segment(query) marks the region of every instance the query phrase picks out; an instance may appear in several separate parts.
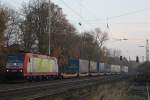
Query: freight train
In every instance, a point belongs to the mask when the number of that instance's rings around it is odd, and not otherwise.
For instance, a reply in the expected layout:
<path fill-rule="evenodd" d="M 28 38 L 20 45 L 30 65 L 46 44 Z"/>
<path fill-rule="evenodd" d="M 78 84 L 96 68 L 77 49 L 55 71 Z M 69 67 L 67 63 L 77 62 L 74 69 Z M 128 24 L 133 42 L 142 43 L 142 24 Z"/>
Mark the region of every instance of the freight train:
<path fill-rule="evenodd" d="M 9 54 L 7 58 L 6 71 L 8 77 L 19 78 L 23 78 L 29 80 L 39 80 L 57 78 L 69 78 L 78 77 L 91 76 L 104 75 L 108 75 L 124 73 L 128 73 L 128 68 L 127 66 L 113 65 L 100 62 L 93 61 L 89 60 L 77 59 L 70 59 L 68 60 L 68 64 L 66 64 L 60 67 L 56 58 L 44 55 L 35 54 L 31 53 L 16 53 L 14 54 Z"/>

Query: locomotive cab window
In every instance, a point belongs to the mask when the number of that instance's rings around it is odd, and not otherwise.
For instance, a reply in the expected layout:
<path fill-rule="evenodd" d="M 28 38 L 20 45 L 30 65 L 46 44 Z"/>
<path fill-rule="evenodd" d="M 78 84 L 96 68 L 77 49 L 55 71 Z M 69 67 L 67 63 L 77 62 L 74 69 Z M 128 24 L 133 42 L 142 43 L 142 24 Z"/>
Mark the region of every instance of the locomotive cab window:
<path fill-rule="evenodd" d="M 7 68 L 11 68 L 15 67 L 19 68 L 23 66 L 24 58 L 24 54 L 9 54 L 7 58 L 7 62 L 6 66 Z"/>
<path fill-rule="evenodd" d="M 31 60 L 30 59 L 29 57 L 29 64 Z"/>

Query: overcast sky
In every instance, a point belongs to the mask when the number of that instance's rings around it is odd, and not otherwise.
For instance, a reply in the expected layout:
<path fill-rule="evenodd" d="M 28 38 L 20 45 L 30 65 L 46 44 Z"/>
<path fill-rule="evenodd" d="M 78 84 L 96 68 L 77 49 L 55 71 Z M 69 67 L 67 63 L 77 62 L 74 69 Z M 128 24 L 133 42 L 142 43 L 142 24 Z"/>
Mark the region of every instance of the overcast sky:
<path fill-rule="evenodd" d="M 127 57 L 131 56 L 132 60 L 136 56 L 145 56 L 145 48 L 139 48 L 138 46 L 144 45 L 144 47 L 146 43 L 146 39 L 150 39 L 150 0 L 50 0 L 52 1 L 56 4 L 58 4 L 63 10 L 67 17 L 70 21 L 78 30 L 79 31 L 89 30 L 93 29 L 97 27 L 101 28 L 102 31 L 108 31 L 110 40 L 107 42 L 106 46 L 109 48 L 114 48 L 122 50 L 123 54 Z M 22 8 L 21 7 L 22 2 L 26 2 L 29 0 L 0 0 L 1 2 L 6 4 L 13 8 L 18 9 Z M 112 40 L 115 38 L 125 38 L 130 39 L 127 41 L 118 41 Z M 80 21 L 82 24 L 82 26 L 77 25 Z M 107 22 L 109 26 L 109 30 L 107 27 Z"/>

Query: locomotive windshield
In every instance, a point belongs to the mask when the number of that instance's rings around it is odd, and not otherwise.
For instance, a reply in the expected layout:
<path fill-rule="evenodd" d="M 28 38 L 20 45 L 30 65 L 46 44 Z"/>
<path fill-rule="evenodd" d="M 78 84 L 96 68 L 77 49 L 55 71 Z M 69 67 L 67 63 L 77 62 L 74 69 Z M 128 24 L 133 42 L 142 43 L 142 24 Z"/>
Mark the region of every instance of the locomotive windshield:
<path fill-rule="evenodd" d="M 8 68 L 15 67 L 22 67 L 24 60 L 24 54 L 9 54 L 7 58 L 7 62 L 6 67 L 10 67 Z"/>

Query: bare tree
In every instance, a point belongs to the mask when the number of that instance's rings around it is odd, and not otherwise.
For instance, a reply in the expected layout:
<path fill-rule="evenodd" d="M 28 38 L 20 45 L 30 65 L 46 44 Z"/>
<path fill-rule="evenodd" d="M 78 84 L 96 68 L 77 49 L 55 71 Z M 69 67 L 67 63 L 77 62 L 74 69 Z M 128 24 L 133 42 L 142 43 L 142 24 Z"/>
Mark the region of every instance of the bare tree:
<path fill-rule="evenodd" d="M 99 28 L 96 28 L 95 31 L 96 37 L 98 41 L 100 48 L 104 45 L 105 41 L 109 40 L 108 39 L 108 34 L 106 32 L 102 32 Z"/>
<path fill-rule="evenodd" d="M 81 40 L 81 51 L 80 49 L 81 53 L 81 58 L 95 60 L 102 61 L 106 55 L 105 56 L 105 52 L 103 48 L 105 41 L 108 40 L 108 37 L 106 32 L 103 32 L 99 30 L 101 29 L 97 28 L 93 31 L 91 31 L 82 33 Z"/>
<path fill-rule="evenodd" d="M 8 21 L 7 16 L 8 14 L 6 9 L 1 5 L 0 6 L 0 70 L 4 68 L 5 67 L 2 68 L 3 65 L 4 67 L 6 59 L 4 58 L 6 58 L 5 54 L 7 53 L 4 52 L 5 50 L 4 46 L 5 40 L 4 34 L 6 29 L 7 29 L 7 25 L 6 25 Z"/>
<path fill-rule="evenodd" d="M 7 12 L 4 8 L 0 6 L 0 39 L 1 45 L 0 43 L 1 46 L 4 45 L 4 33 L 7 27 L 6 22 L 7 24 L 8 19 L 7 18 Z"/>
<path fill-rule="evenodd" d="M 19 44 L 20 43 L 20 39 L 21 31 L 19 26 L 21 21 L 20 16 L 19 14 L 12 9 L 9 9 L 8 7 L 7 11 L 8 15 L 7 13 L 7 18 L 8 20 L 6 24 L 7 27 L 5 31 L 5 42 L 7 47 L 8 47 L 13 44 Z"/>
<path fill-rule="evenodd" d="M 73 42 L 74 44 L 74 37 L 78 37 L 76 35 L 76 30 L 73 25 L 70 24 L 63 13 L 61 8 L 59 8 L 59 6 L 51 2 L 50 5 L 48 4 L 50 3 L 44 0 L 30 0 L 30 2 L 23 6 L 23 13 L 26 15 L 25 20 L 22 25 L 23 37 L 23 39 L 25 47 L 26 48 L 30 49 L 35 43 L 35 41 L 39 41 L 37 45 L 39 49 L 39 52 L 44 54 L 48 54 L 48 41 L 49 37 L 48 28 L 51 28 L 51 39 L 50 37 L 51 43 L 51 47 L 52 53 L 54 49 L 62 48 L 61 50 L 67 55 L 69 55 L 69 47 L 70 49 Z M 48 20 L 50 16 L 49 17 L 48 10 L 50 9 L 48 9 L 49 5 L 51 7 L 51 26 L 49 26 L 49 24 Z"/>

